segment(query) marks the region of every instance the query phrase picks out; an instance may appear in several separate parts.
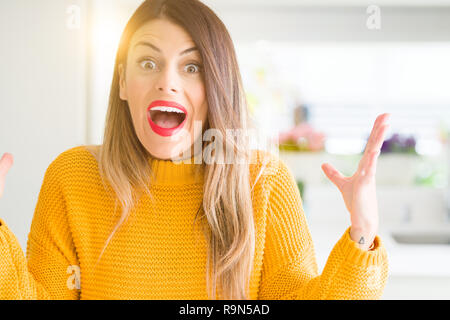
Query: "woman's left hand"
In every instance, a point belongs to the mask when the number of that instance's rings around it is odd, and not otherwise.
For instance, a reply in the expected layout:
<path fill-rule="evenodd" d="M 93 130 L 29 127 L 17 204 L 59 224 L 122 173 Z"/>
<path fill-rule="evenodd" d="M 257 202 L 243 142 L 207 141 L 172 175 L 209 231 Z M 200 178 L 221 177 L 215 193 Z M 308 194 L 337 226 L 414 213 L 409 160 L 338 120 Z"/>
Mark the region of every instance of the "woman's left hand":
<path fill-rule="evenodd" d="M 377 233 L 378 227 L 378 212 L 375 177 L 377 160 L 384 140 L 385 133 L 390 124 L 386 124 L 391 114 L 385 113 L 377 117 L 373 127 L 363 155 L 359 163 L 357 171 L 350 177 L 345 177 L 331 165 L 327 163 L 321 165 L 322 169 L 328 178 L 335 184 L 342 194 L 346 206 L 351 216 L 351 222 L 350 235 L 353 241 L 356 241 L 361 249 L 368 250 L 372 243 Z"/>

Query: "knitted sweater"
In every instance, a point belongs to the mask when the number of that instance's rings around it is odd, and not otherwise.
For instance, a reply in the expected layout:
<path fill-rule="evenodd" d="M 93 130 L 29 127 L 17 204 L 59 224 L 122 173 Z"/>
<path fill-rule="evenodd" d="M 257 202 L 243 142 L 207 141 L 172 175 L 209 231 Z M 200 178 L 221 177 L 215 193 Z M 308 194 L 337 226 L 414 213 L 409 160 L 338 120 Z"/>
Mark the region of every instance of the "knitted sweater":
<path fill-rule="evenodd" d="M 83 145 L 65 151 L 52 161 L 45 173 L 28 237 L 26 258 L 17 240 L 4 221 L 0 219 L 0 299 L 208 299 L 206 283 L 207 244 L 200 228 L 193 228 L 193 219 L 202 201 L 204 171 L 197 172 L 194 165 L 154 159 L 148 159 L 155 177 L 149 184 L 153 199 L 144 194 L 132 211 L 127 221 L 116 232 L 99 261 L 99 256 L 107 239 L 118 222 L 122 210 L 115 210 L 115 201 L 102 184 L 96 159 Z M 250 281 L 250 299 L 380 299 L 386 283 L 388 264 L 386 250 L 379 236 L 375 237 L 373 250 L 365 251 L 360 249 L 350 237 L 348 227 L 332 249 L 322 274 L 318 273 L 313 243 L 305 217 L 298 188 L 290 170 L 279 158 L 264 151 L 252 151 L 253 160 L 250 169 L 256 238 L 254 261 Z M 271 157 L 264 167 L 261 160 L 263 152 Z"/>

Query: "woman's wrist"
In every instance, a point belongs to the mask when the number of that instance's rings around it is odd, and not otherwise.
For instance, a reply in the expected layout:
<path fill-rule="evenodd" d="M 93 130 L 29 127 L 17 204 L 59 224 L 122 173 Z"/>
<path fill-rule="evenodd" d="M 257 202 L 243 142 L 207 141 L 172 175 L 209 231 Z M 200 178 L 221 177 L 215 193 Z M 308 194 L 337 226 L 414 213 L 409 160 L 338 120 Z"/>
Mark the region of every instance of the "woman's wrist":
<path fill-rule="evenodd" d="M 373 247 L 373 243 L 376 236 L 376 230 L 375 230 L 371 228 L 360 228 L 351 226 L 349 231 L 351 239 L 356 242 L 359 248 L 363 250 L 369 250 Z"/>

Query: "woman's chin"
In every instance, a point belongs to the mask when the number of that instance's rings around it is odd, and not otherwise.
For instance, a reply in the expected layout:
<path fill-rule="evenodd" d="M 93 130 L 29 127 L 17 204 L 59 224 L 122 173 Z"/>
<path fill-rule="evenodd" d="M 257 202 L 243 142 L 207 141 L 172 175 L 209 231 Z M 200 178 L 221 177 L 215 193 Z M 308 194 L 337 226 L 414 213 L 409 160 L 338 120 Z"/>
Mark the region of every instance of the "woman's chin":
<path fill-rule="evenodd" d="M 190 158 L 190 155 L 184 155 L 182 151 L 186 148 L 180 148 L 180 146 L 174 146 L 171 148 L 164 148 L 164 150 L 158 150 L 152 149 L 152 151 L 149 151 L 150 155 L 155 159 L 162 160 L 171 160 L 175 161 L 182 160 L 185 158 Z"/>
<path fill-rule="evenodd" d="M 153 159 L 162 160 L 171 160 L 174 156 L 173 157 L 172 153 L 156 153 L 152 152 L 150 153 Z"/>

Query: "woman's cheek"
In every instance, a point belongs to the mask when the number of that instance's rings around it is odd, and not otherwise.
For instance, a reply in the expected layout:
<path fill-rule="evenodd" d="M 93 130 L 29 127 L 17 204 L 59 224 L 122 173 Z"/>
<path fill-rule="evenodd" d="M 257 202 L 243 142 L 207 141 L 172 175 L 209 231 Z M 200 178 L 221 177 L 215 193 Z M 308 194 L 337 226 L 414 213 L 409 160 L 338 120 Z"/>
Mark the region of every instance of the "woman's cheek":
<path fill-rule="evenodd" d="M 151 101 L 145 101 L 145 97 L 148 97 L 147 91 L 151 88 L 151 84 L 149 80 L 141 77 L 135 77 L 131 82 L 130 87 L 131 95 L 130 99 L 134 100 L 133 102 L 141 107 L 146 104 L 150 104 Z"/>
<path fill-rule="evenodd" d="M 192 100 L 195 107 L 196 105 L 196 119 L 199 120 L 204 120 L 206 111 L 205 109 L 206 101 L 206 96 L 204 86 L 202 83 L 197 83 L 190 89 L 192 94 Z"/>

